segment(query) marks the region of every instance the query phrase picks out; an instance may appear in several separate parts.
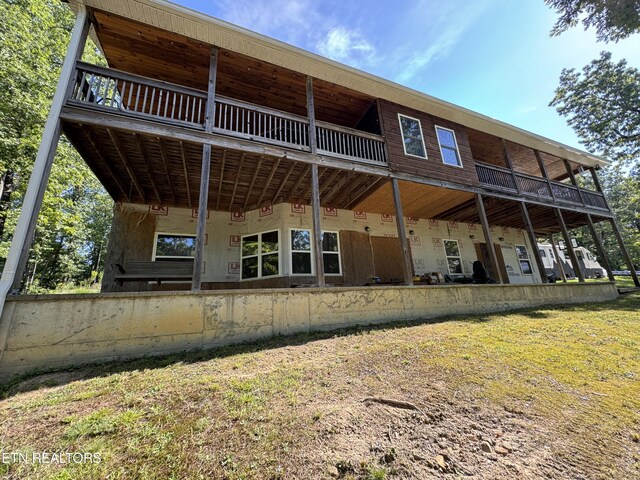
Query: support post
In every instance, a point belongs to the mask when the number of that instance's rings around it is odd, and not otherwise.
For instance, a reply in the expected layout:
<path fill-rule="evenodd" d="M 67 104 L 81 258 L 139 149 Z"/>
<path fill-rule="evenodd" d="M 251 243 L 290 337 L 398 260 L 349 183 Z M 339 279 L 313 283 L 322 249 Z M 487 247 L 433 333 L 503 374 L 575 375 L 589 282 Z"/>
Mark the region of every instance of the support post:
<path fill-rule="evenodd" d="M 556 259 L 557 263 L 559 267 L 560 275 L 563 282 L 565 283 L 567 282 L 566 273 L 565 273 L 563 265 L 560 258 L 559 251 L 556 244 L 553 234 L 549 234 L 549 240 Z"/>
<path fill-rule="evenodd" d="M 397 178 L 392 178 L 392 186 L 395 209 L 397 229 L 402 249 L 403 257 L 403 262 L 404 282 L 408 285 L 413 285 L 413 271 L 407 238 L 402 206 L 399 186 Z"/>
<path fill-rule="evenodd" d="M 79 4 L 77 16 L 50 110 L 48 115 L 22 207 L 0 281 L 0 316 L 2 311 L 6 297 L 10 291 L 18 292 L 35 232 L 37 220 L 53 163 L 61 131 L 60 113 L 66 100 L 69 87 L 73 79 L 76 63 L 82 56 L 89 28 L 89 18 L 87 10 L 83 4 Z"/>
<path fill-rule="evenodd" d="M 600 260 L 604 265 L 608 277 L 611 282 L 615 281 L 610 264 L 607 257 L 604 249 L 597 234 L 591 215 L 586 214 L 587 224 L 595 244 L 598 255 Z"/>
<path fill-rule="evenodd" d="M 204 261 L 204 247 L 206 232 L 206 224 L 208 205 L 209 186 L 211 162 L 211 145 L 205 144 L 203 149 L 199 198 L 197 226 L 192 285 L 191 291 L 197 291 L 201 290 L 202 278 L 202 273 Z M 206 111 L 205 126 L 205 132 L 211 133 L 213 130 L 215 114 L 215 94 L 218 56 L 218 51 L 217 47 L 213 47 L 210 55 L 209 76 Z"/>
<path fill-rule="evenodd" d="M 570 177 L 572 184 L 576 187 L 580 200 L 583 205 L 586 205 L 584 201 L 580 187 L 577 182 L 575 175 L 572 169 L 569 161 L 563 158 L 563 162 L 568 173 Z"/>
<path fill-rule="evenodd" d="M 520 201 L 520 206 L 524 221 L 525 225 L 529 238 L 538 270 L 541 278 L 542 283 L 548 283 L 546 272 L 537 244 L 537 239 L 527 209 L 526 204 L 523 200 L 521 203 Z"/>
<path fill-rule="evenodd" d="M 311 199 L 312 207 L 313 224 L 314 246 L 315 268 L 316 283 L 318 287 L 325 287 L 324 266 L 323 256 L 322 235 L 320 216 L 320 203 L 318 166 L 314 163 L 311 169 L 312 195 Z"/>
<path fill-rule="evenodd" d="M 635 267 L 631 259 L 624 243 L 616 222 L 614 218 L 611 218 L 610 221 L 614 235 L 619 245 L 620 250 L 623 256 L 623 258 L 629 269 L 634 282 L 635 286 L 640 288 L 640 282 L 637 275 Z"/>
<path fill-rule="evenodd" d="M 476 196 L 476 203 L 483 231 L 484 236 L 488 251 L 490 260 L 494 274 L 496 283 L 503 283 L 495 249 L 493 242 L 489 224 L 487 219 L 483 201 L 481 194 L 477 193 Z"/>
<path fill-rule="evenodd" d="M 555 201 L 555 196 L 550 179 L 549 179 L 546 167 L 542 158 L 538 150 L 534 150 L 534 154 L 535 156 L 541 172 L 544 178 L 546 179 L 550 195 Z"/>
<path fill-rule="evenodd" d="M 307 113 L 309 125 L 309 145 L 311 153 L 315 155 L 317 152 L 317 140 L 316 136 L 315 113 L 314 97 L 313 88 L 313 79 L 311 76 L 307 76 L 306 86 L 307 104 Z"/>
<path fill-rule="evenodd" d="M 521 193 L 521 190 L 517 180 L 513 166 L 513 164 L 508 148 L 507 144 L 505 139 L 501 139 L 501 144 L 506 164 L 510 171 L 514 184 L 514 186 L 518 193 Z"/>
<path fill-rule="evenodd" d="M 583 273 L 572 245 L 570 237 L 560 209 L 554 207 L 555 214 L 561 229 L 564 240 L 572 263 L 573 269 L 578 279 L 580 283 L 585 281 Z"/>

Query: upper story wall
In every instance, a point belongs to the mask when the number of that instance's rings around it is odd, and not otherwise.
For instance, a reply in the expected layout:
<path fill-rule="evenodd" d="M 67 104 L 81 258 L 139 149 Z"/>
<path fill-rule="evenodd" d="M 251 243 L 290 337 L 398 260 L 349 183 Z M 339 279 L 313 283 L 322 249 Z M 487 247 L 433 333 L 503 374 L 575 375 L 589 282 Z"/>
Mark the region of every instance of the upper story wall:
<path fill-rule="evenodd" d="M 460 125 L 404 106 L 381 100 L 379 104 L 381 121 L 389 155 L 388 164 L 392 170 L 408 173 L 419 176 L 460 184 L 478 186 L 479 182 L 465 127 Z M 421 158 L 405 154 L 398 114 L 400 114 L 420 120 L 427 158 Z M 436 125 L 454 131 L 462 166 L 460 167 L 444 164 L 435 129 Z"/>

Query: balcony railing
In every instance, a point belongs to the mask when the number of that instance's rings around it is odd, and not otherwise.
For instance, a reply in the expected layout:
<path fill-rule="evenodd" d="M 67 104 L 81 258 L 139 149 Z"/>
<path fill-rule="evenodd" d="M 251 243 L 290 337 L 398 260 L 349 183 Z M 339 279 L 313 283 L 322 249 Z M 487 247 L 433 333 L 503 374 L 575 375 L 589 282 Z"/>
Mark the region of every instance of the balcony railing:
<path fill-rule="evenodd" d="M 581 188 L 580 191 L 574 186 L 555 181 L 548 182 L 544 179 L 516 172 L 512 173 L 509 169 L 497 167 L 476 162 L 476 169 L 480 183 L 484 186 L 521 194 L 578 205 L 582 205 L 581 195 L 585 206 L 608 210 L 603 194 Z"/>
<path fill-rule="evenodd" d="M 76 64 L 76 74 L 68 102 L 118 112 L 123 114 L 200 129 L 204 129 L 207 101 L 207 92 L 156 80 L 82 62 Z M 308 118 L 217 95 L 213 131 L 220 134 L 307 151 L 310 151 Z M 384 139 L 380 136 L 318 121 L 316 126 L 317 150 L 319 154 L 360 162 L 387 166 L 387 160 Z"/>

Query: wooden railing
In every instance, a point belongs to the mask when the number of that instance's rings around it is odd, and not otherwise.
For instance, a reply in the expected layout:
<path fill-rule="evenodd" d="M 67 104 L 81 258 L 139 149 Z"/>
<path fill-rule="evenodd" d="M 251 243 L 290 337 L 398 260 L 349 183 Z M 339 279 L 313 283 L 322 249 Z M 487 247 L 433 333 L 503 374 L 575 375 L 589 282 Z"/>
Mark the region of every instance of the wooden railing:
<path fill-rule="evenodd" d="M 509 169 L 497 167 L 476 161 L 476 169 L 479 181 L 483 185 L 526 195 L 573 204 L 582 205 L 581 195 L 584 201 L 584 205 L 601 209 L 607 209 L 606 201 L 601 193 L 583 189 L 578 190 L 575 186 L 555 181 L 548 182 L 544 179 L 516 172 L 512 173 Z M 513 179 L 517 182 L 517 188 Z"/>
<path fill-rule="evenodd" d="M 383 138 L 380 136 L 357 130 L 330 124 L 323 122 L 316 122 L 316 127 L 317 149 L 318 153 L 329 155 L 351 160 L 370 162 L 376 164 L 387 164 L 386 152 Z"/>
<path fill-rule="evenodd" d="M 234 136 L 308 150 L 309 149 L 308 122 L 307 118 L 263 107 L 233 99 L 217 96 L 214 128 L 214 132 L 229 134 Z"/>
<path fill-rule="evenodd" d="M 75 80 L 69 100 L 117 110 L 139 116 L 193 125 L 203 125 L 206 108 L 207 93 L 198 90 L 129 74 L 120 71 L 84 63 L 78 61 Z"/>
<path fill-rule="evenodd" d="M 75 78 L 68 101 L 72 103 L 87 105 L 145 118 L 179 124 L 193 128 L 203 129 L 206 115 L 207 92 L 156 80 L 82 62 L 77 62 Z M 216 133 L 303 150 L 310 151 L 308 118 L 217 95 L 213 131 Z M 323 122 L 317 122 L 316 130 L 318 153 L 354 161 L 386 166 L 387 162 L 384 139 L 380 136 Z"/>

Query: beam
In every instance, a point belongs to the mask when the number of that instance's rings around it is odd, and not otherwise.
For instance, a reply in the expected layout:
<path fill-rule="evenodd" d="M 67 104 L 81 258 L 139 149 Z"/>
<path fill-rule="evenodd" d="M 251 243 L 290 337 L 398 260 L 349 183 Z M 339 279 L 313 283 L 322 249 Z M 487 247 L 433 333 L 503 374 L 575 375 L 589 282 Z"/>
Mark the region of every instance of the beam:
<path fill-rule="evenodd" d="M 160 152 L 165 168 L 165 173 L 170 189 L 173 202 L 177 205 L 177 202 L 175 190 L 169 169 L 169 164 L 165 149 L 164 141 L 161 137 L 157 137 L 160 147 Z"/>
<path fill-rule="evenodd" d="M 297 162 L 292 162 L 286 172 L 280 184 L 277 188 L 275 192 L 271 201 L 271 204 L 275 204 L 277 199 L 289 178 L 295 167 L 297 166 Z"/>
<path fill-rule="evenodd" d="M 571 241 L 561 210 L 555 207 L 554 211 L 560 227 L 572 264 L 574 272 L 578 278 L 580 282 L 584 282 L 584 276 L 573 247 Z"/>
<path fill-rule="evenodd" d="M 324 287 L 325 285 L 323 253 L 322 234 L 320 218 L 320 205 L 319 184 L 318 165 L 313 165 L 311 170 L 312 176 L 311 180 L 312 190 L 312 199 L 311 203 L 312 207 L 314 244 L 315 270 L 316 283 L 318 287 Z"/>
<path fill-rule="evenodd" d="M 563 264 L 562 264 L 558 249 L 553 234 L 549 234 L 549 240 L 556 259 L 556 263 L 558 264 L 561 278 L 564 283 L 566 283 L 567 282 L 566 273 L 565 273 Z"/>
<path fill-rule="evenodd" d="M 611 282 L 615 282 L 614 276 L 604 249 L 597 234 L 591 215 L 586 214 L 587 224 L 588 227 L 595 244 L 599 259 L 604 265 L 608 277 Z"/>
<path fill-rule="evenodd" d="M 229 207 L 230 212 L 232 209 L 235 198 L 236 193 L 240 178 L 245 157 L 245 156 L 244 152 L 241 156 L 240 162 L 234 185 L 230 202 Z"/>
<path fill-rule="evenodd" d="M 189 208 L 193 208 L 192 203 L 190 188 L 189 173 L 188 175 L 187 157 L 184 142 L 180 141 L 180 148 L 183 166 L 183 169 L 185 177 L 185 183 L 186 187 L 187 197 Z"/>
<path fill-rule="evenodd" d="M 395 209 L 397 230 L 403 255 L 403 265 L 404 281 L 406 285 L 413 285 L 413 270 L 406 233 L 404 217 L 398 180 L 394 178 L 392 182 L 393 197 Z"/>
<path fill-rule="evenodd" d="M 260 157 L 250 184 L 245 200 L 242 211 L 246 211 L 252 190 L 256 180 L 263 161 L 263 157 Z"/>
<path fill-rule="evenodd" d="M 140 134 L 135 134 L 135 136 L 139 149 L 147 170 L 152 188 L 156 197 L 158 204 L 161 205 L 163 204 L 161 196 L 155 180 L 155 173 L 149 159 L 144 141 Z M 126 159 L 126 154 L 123 149 L 120 154 Z"/>
<path fill-rule="evenodd" d="M 495 249 L 489 225 L 486 214 L 482 195 L 476 193 L 476 203 L 481 225 L 483 229 L 484 236 L 488 251 L 490 261 L 492 265 L 492 270 L 495 275 L 495 279 L 496 283 L 503 283 Z"/>
<path fill-rule="evenodd" d="M 627 250 L 617 225 L 617 222 L 613 218 L 609 220 L 611 224 L 614 235 L 617 241 L 624 260 L 627 265 L 629 269 L 634 282 L 635 286 L 640 288 L 640 282 L 637 275 L 635 266 L 632 261 Z"/>
<path fill-rule="evenodd" d="M 525 225 L 529 238 L 531 246 L 533 250 L 533 254 L 536 262 L 542 283 L 548 283 L 546 272 L 537 244 L 537 240 L 534 229 L 531 222 L 529 214 L 527 208 L 526 204 L 523 200 L 520 204 L 520 207 Z"/>
<path fill-rule="evenodd" d="M 113 142 L 121 162 L 124 166 L 136 190 L 145 204 L 147 200 L 146 195 L 137 178 L 129 164 L 119 139 L 115 133 L 111 129 L 107 129 L 107 131 L 112 142 Z"/>
<path fill-rule="evenodd" d="M 61 131 L 60 115 L 72 84 L 76 62 L 82 57 L 89 29 L 89 17 L 86 7 L 79 3 L 77 15 L 50 110 L 46 122 L 21 210 L 4 266 L 0 283 L 0 317 L 4 306 L 6 297 L 12 289 L 15 293 L 19 291 L 23 274 L 28 258 L 30 248 L 34 238 L 37 220 L 48 181 L 54 157 L 56 153 Z M 4 342 L 0 340 L 0 348 L 4 348 Z"/>
<path fill-rule="evenodd" d="M 202 273 L 204 262 L 204 243 L 206 232 L 206 226 L 210 178 L 211 158 L 212 148 L 210 144 L 204 144 L 203 149 L 200 185 L 195 249 L 193 277 L 191 291 L 200 291 L 202 282 Z M 215 95 L 218 55 L 218 51 L 217 47 L 212 47 L 209 65 L 209 76 L 205 125 L 205 132 L 212 132 L 214 123 L 215 113 Z"/>

